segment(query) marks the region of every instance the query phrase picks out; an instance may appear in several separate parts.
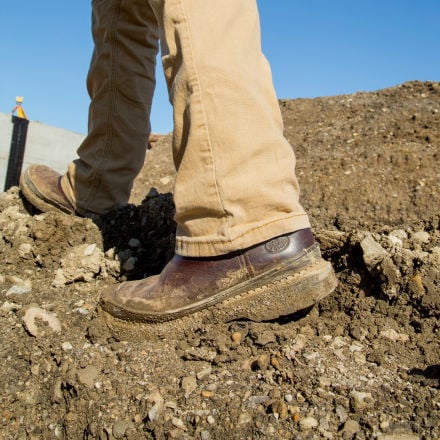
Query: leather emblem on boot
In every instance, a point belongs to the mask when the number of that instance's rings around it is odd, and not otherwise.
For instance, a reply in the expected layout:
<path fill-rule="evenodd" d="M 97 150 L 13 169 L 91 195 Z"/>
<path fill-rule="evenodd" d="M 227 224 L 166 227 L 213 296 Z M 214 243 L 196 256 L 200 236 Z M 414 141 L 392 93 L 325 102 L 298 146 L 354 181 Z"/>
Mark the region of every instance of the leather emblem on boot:
<path fill-rule="evenodd" d="M 289 237 L 285 236 L 284 236 L 273 239 L 265 244 L 265 248 L 269 253 L 274 254 L 279 253 L 283 251 L 289 246 L 290 242 Z"/>

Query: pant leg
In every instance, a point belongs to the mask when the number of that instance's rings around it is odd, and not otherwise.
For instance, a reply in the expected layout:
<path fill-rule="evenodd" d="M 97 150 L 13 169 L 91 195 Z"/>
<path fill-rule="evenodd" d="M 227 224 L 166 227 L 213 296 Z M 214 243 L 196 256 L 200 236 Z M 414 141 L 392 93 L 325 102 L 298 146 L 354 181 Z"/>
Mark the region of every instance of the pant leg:
<path fill-rule="evenodd" d="M 72 162 L 62 180 L 62 189 L 80 213 L 94 212 L 104 213 L 115 207 L 128 201 L 133 181 L 143 165 L 150 131 L 149 117 L 155 84 L 155 67 L 159 36 L 157 22 L 147 0 L 92 0 L 92 30 L 95 46 L 87 81 L 88 89 L 91 99 L 88 135 L 78 150 L 79 159 Z"/>
<path fill-rule="evenodd" d="M 176 207 L 176 220 L 178 224 L 176 253 L 186 256 L 213 256 L 244 248 L 282 234 L 309 227 L 308 217 L 299 203 L 299 189 L 295 173 L 295 158 L 292 148 L 283 135 L 283 125 L 268 63 L 261 51 L 259 17 L 255 0 L 150 0 L 162 26 L 162 45 L 163 65 L 174 110 L 174 130 L 173 149 L 177 175 L 174 195 Z"/>

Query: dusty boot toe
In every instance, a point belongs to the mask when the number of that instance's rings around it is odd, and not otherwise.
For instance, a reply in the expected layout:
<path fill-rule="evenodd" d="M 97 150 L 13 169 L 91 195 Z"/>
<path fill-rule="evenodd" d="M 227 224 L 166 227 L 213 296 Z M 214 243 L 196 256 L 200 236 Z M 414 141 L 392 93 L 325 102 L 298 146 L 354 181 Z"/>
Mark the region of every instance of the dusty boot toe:
<path fill-rule="evenodd" d="M 62 212 L 68 214 L 75 214 L 75 208 L 67 198 L 62 190 L 60 182 L 62 176 L 51 168 L 43 165 L 31 165 L 22 174 L 20 180 L 20 188 L 25 198 L 34 206 L 42 212 L 50 212 L 48 211 Z"/>

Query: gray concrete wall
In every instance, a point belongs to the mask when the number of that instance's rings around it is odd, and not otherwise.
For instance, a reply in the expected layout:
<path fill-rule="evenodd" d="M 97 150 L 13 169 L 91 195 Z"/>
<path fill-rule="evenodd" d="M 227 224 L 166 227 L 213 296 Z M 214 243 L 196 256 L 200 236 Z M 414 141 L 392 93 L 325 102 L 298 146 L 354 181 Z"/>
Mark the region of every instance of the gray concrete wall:
<path fill-rule="evenodd" d="M 66 167 L 71 160 L 77 157 L 76 150 L 83 140 L 85 136 L 81 134 L 54 127 L 35 121 L 30 121 L 28 128 L 26 147 L 23 166 L 23 169 L 32 163 L 37 163 L 46 165 L 63 174 Z M 0 191 L 3 191 L 6 176 L 12 131 L 13 127 L 10 114 L 0 113 Z"/>

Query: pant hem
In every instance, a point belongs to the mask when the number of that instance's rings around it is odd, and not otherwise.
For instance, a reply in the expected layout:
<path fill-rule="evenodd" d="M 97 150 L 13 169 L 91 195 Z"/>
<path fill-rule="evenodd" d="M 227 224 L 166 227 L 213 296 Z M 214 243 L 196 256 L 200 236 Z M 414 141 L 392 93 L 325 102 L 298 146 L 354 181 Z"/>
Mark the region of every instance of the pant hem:
<path fill-rule="evenodd" d="M 248 228 L 247 231 L 235 236 L 235 238 L 219 240 L 213 239 L 176 236 L 176 254 L 188 257 L 208 257 L 222 255 L 242 249 L 245 249 L 278 236 L 291 233 L 301 229 L 310 228 L 310 222 L 306 213 L 269 222 L 256 226 Z"/>

